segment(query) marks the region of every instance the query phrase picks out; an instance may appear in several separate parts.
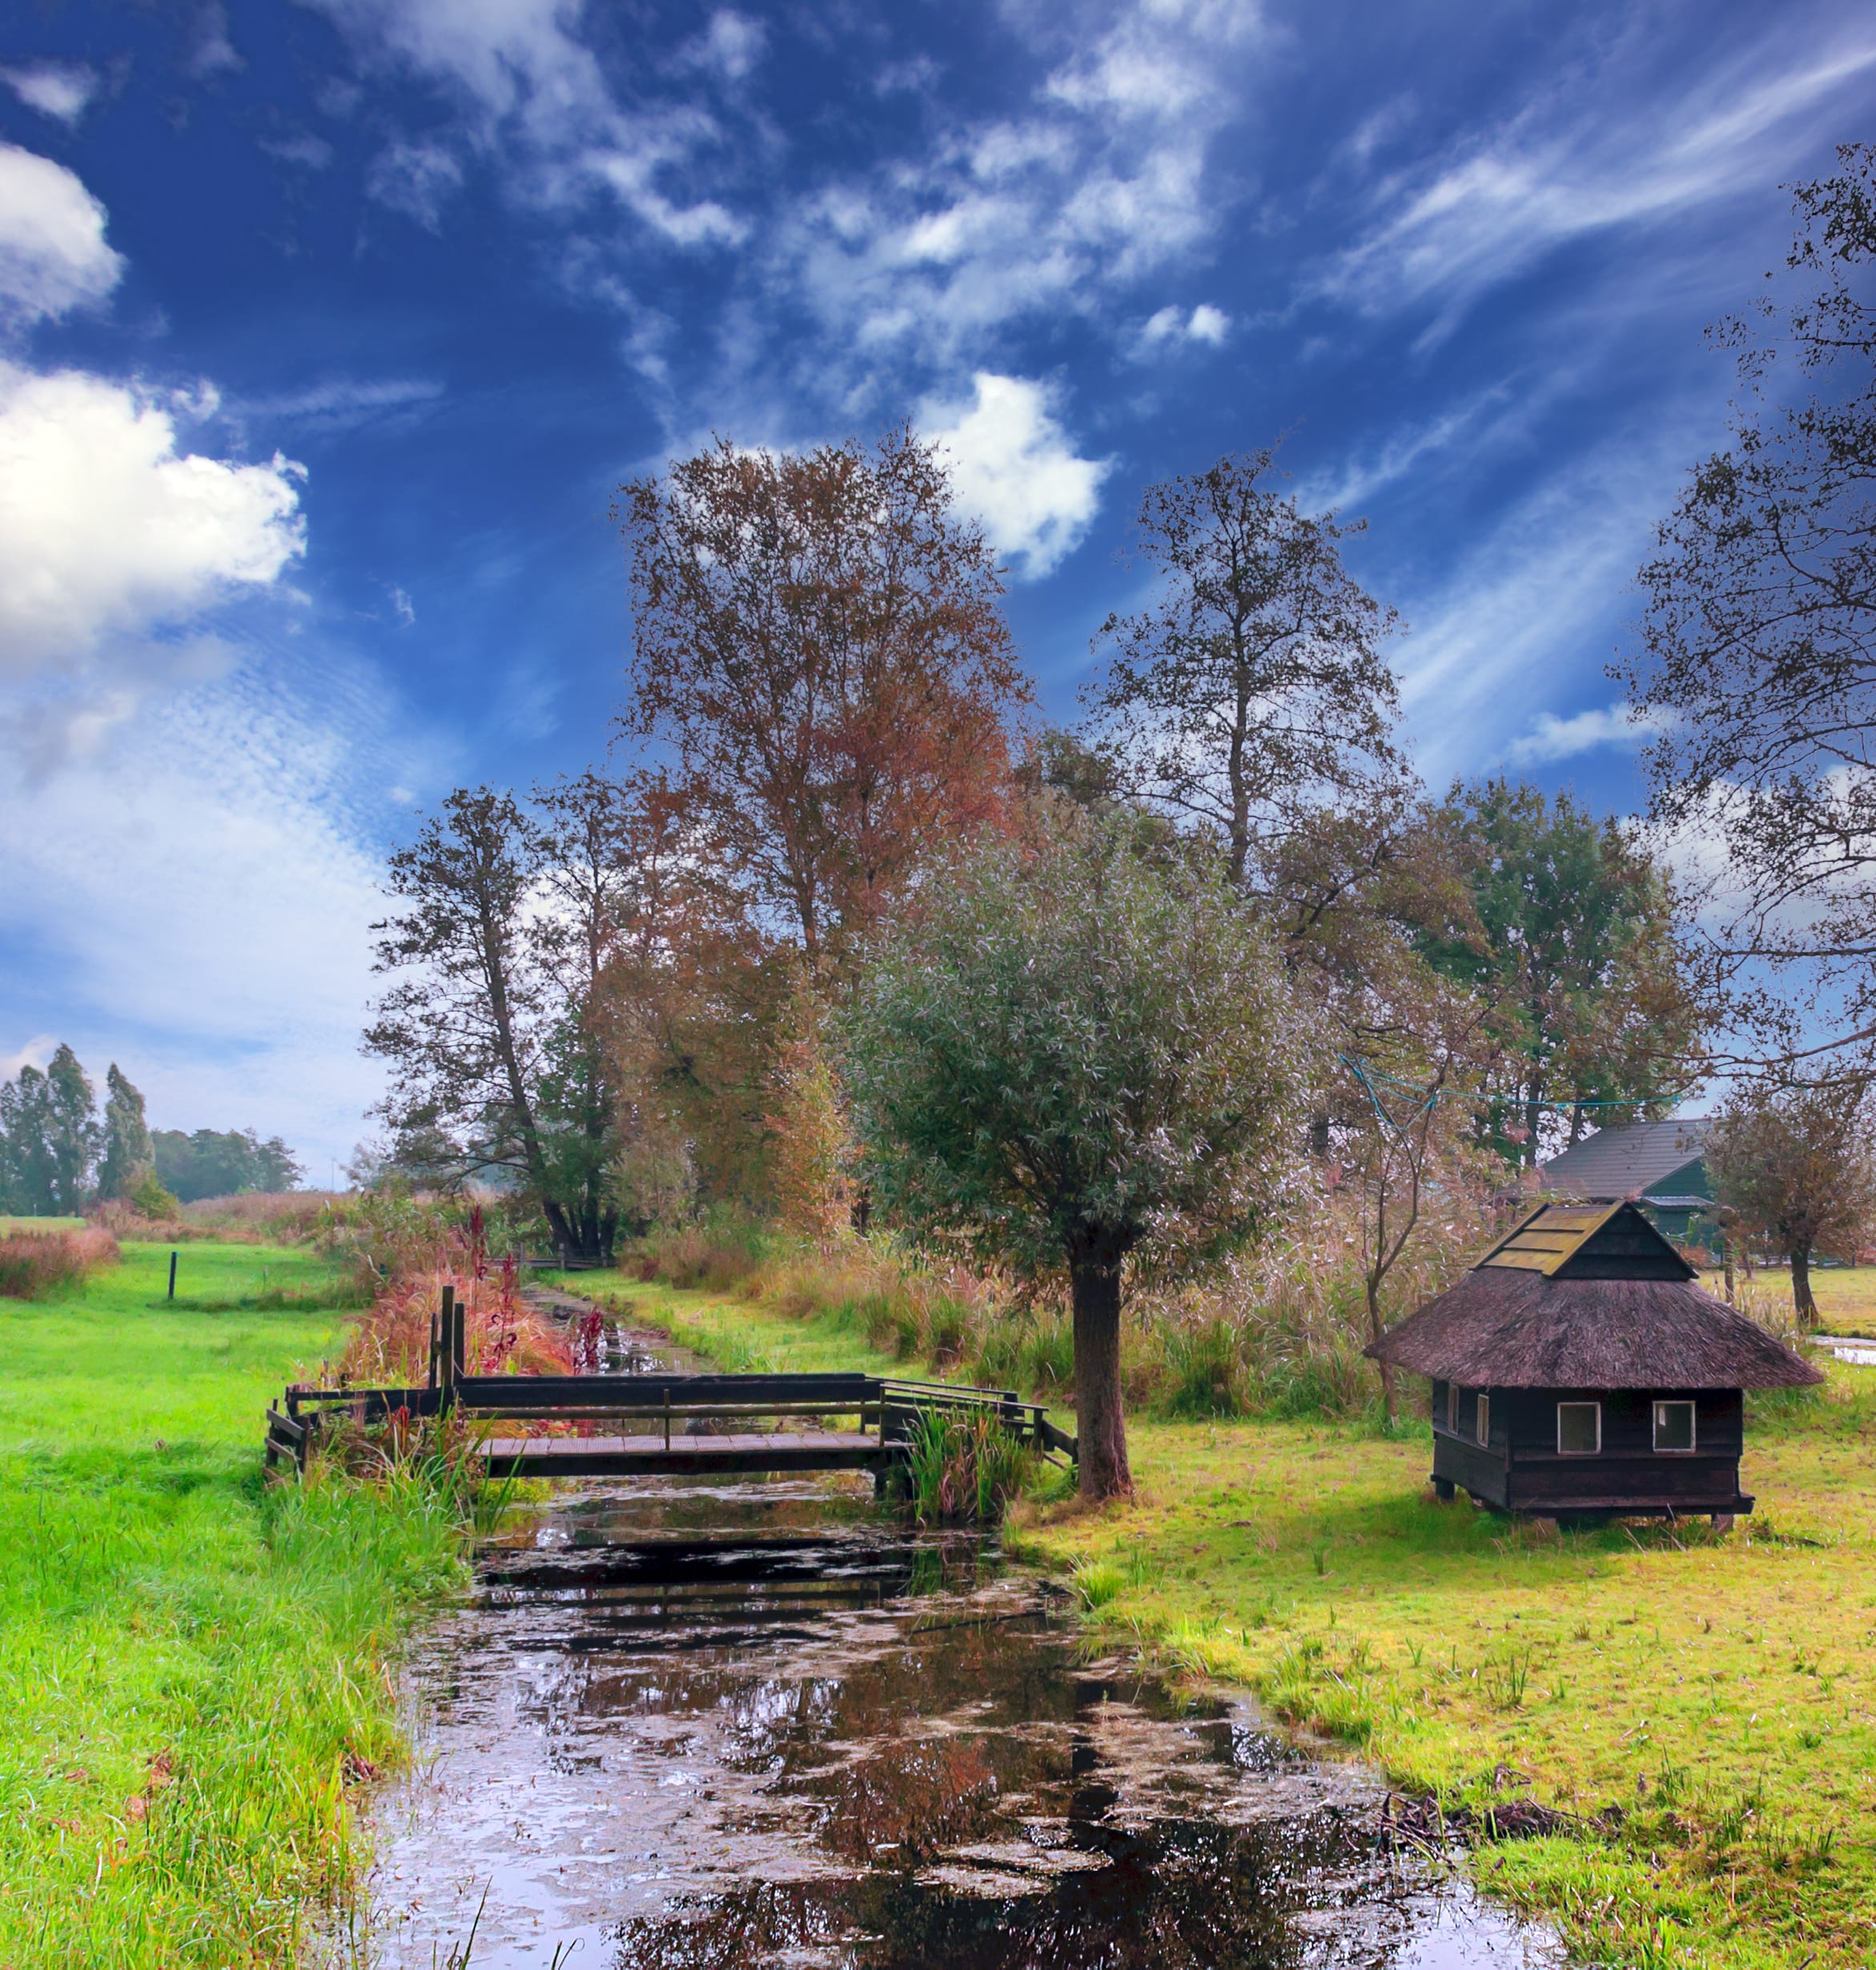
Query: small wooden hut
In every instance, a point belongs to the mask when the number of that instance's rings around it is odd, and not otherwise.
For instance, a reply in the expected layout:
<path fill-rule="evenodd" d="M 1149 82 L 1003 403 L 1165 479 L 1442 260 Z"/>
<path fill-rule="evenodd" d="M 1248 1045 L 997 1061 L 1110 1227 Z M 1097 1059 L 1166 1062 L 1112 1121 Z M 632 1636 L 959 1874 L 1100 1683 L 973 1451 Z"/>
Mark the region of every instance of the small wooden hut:
<path fill-rule="evenodd" d="M 1745 1389 L 1810 1385 L 1823 1377 L 1797 1353 L 1694 1284 L 1694 1270 L 1631 1202 L 1594 1206 L 1541 1204 L 1458 1281 L 1367 1349 L 1369 1356 L 1432 1381 L 1433 1486 L 1443 1498 L 1462 1487 L 1481 1504 L 1503 1511 L 1565 1518 L 1711 1514 L 1718 1522 L 1753 1509 L 1739 1486 Z"/>

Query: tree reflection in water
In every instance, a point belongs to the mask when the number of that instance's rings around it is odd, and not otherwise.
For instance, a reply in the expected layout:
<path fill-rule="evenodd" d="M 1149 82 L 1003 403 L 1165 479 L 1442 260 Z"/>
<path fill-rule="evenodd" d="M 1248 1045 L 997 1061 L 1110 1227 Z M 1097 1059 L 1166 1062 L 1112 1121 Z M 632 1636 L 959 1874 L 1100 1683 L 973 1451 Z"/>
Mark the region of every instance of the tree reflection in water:
<path fill-rule="evenodd" d="M 484 1558 L 484 1602 L 429 1646 L 420 1669 L 436 1713 L 434 1767 L 408 1789 L 408 1824 L 384 1827 L 379 1961 L 414 1965 L 444 1958 L 486 1892 L 476 1965 L 547 1964 L 556 1941 L 616 1970 L 748 1970 L 773 1964 L 870 1970 L 1173 1970 L 1292 1965 L 1351 1970 L 1456 1970 L 1561 1961 L 1546 1940 L 1424 1873 L 1402 1879 L 1369 1835 L 1379 1795 L 1356 1769 L 1303 1759 L 1225 1700 L 1191 1705 L 1119 1662 L 1090 1664 L 1037 1584 L 1004 1574 L 976 1544 L 914 1542 L 805 1487 L 669 1486 L 663 1496 L 555 1504 L 528 1532 Z"/>

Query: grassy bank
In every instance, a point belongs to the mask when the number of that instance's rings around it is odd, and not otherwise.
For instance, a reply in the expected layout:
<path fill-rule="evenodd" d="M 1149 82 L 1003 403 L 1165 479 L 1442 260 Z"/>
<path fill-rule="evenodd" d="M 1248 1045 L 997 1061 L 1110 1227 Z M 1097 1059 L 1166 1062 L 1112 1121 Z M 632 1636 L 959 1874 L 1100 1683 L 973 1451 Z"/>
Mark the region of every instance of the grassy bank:
<path fill-rule="evenodd" d="M 351 1789 L 397 1752 L 385 1658 L 404 1622 L 454 1583 L 459 1564 L 455 1518 L 432 1494 L 413 1484 L 366 1490 L 336 1482 L 265 1489 L 258 1456 L 261 1411 L 297 1366 L 337 1350 L 336 1276 L 303 1251 L 195 1244 L 184 1250 L 175 1307 L 167 1304 L 167 1248 L 126 1246 L 126 1260 L 58 1301 L 0 1303 L 0 1966 L 290 1964 L 321 1906 L 351 1880 L 358 1846 Z"/>
<path fill-rule="evenodd" d="M 1092 1622 L 1189 1670 L 1246 1683 L 1284 1717 L 1364 1751 L 1400 1783 L 1471 1809 L 1529 1798 L 1570 1816 L 1559 1835 L 1481 1846 L 1476 1869 L 1487 1886 L 1557 1920 L 1589 1958 L 1616 1964 L 1799 1970 L 1876 1960 L 1876 1373 L 1838 1367 L 1826 1391 L 1754 1404 L 1743 1475 L 1761 1510 L 1731 1540 L 1711 1542 L 1705 1529 L 1613 1528 L 1565 1536 L 1430 1501 L 1428 1442 L 1345 1424 L 1135 1421 L 1131 1432 L 1139 1502 L 1087 1514 L 1071 1505 L 1028 1509 L 1014 1535 L 1036 1560 L 1076 1579 Z M 802 1317 L 737 1297 L 621 1282 L 601 1290 L 725 1367 L 901 1369 L 905 1363 L 869 1346 L 855 1317 L 825 1313 Z"/>

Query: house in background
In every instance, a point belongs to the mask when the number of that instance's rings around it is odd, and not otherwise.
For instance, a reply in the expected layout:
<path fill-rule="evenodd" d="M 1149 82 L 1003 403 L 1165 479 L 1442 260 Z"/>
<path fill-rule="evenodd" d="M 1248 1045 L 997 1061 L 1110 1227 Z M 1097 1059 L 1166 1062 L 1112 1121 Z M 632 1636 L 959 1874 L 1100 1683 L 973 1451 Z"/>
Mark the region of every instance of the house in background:
<path fill-rule="evenodd" d="M 1715 1202 L 1702 1157 L 1702 1144 L 1709 1122 L 1705 1117 L 1611 1124 L 1539 1167 L 1539 1192 L 1548 1197 L 1588 1204 L 1633 1200 L 1663 1235 L 1677 1243 L 1719 1249 L 1721 1242 Z"/>

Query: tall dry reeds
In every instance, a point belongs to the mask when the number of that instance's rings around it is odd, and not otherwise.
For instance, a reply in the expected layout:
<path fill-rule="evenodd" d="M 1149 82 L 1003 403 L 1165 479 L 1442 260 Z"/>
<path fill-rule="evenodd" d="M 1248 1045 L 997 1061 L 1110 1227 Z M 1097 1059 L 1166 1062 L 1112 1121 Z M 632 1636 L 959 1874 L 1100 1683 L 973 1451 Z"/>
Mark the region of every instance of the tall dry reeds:
<path fill-rule="evenodd" d="M 460 1222 L 436 1211 L 398 1212 L 378 1228 L 383 1235 L 368 1258 L 381 1280 L 365 1312 L 352 1327 L 339 1361 L 326 1369 L 344 1386 L 408 1387 L 423 1383 L 428 1373 L 432 1319 L 447 1284 L 465 1309 L 465 1367 L 473 1375 L 575 1373 L 579 1337 L 534 1310 L 520 1295 L 517 1265 L 512 1256 L 497 1260 L 490 1254 L 484 1215 L 476 1208 Z"/>
<path fill-rule="evenodd" d="M 102 1227 L 89 1226 L 83 1229 L 46 1232 L 16 1232 L 0 1236 L 0 1295 L 22 1300 L 38 1298 L 81 1283 L 90 1272 L 119 1260 L 122 1255 L 116 1239 Z"/>
<path fill-rule="evenodd" d="M 1064 1291 L 1047 1281 L 1025 1287 L 942 1254 L 901 1246 L 887 1238 L 841 1238 L 816 1245 L 728 1220 L 694 1224 L 648 1239 L 621 1262 L 630 1276 L 755 1301 L 796 1318 L 828 1318 L 848 1327 L 872 1349 L 954 1377 L 1058 1403 L 1073 1400 L 1073 1341 Z M 1228 1417 L 1248 1413 L 1361 1415 L 1379 1405 L 1379 1375 L 1361 1353 L 1368 1336 L 1360 1247 L 1348 1200 L 1329 1195 L 1287 1237 L 1221 1264 L 1199 1280 L 1172 1290 L 1139 1280 L 1130 1287 L 1123 1335 L 1123 1381 L 1128 1405 L 1168 1415 Z M 1397 1319 L 1452 1282 L 1489 1240 L 1496 1224 L 1485 1201 L 1452 1198 L 1391 1274 L 1385 1286 L 1387 1318 Z"/>

